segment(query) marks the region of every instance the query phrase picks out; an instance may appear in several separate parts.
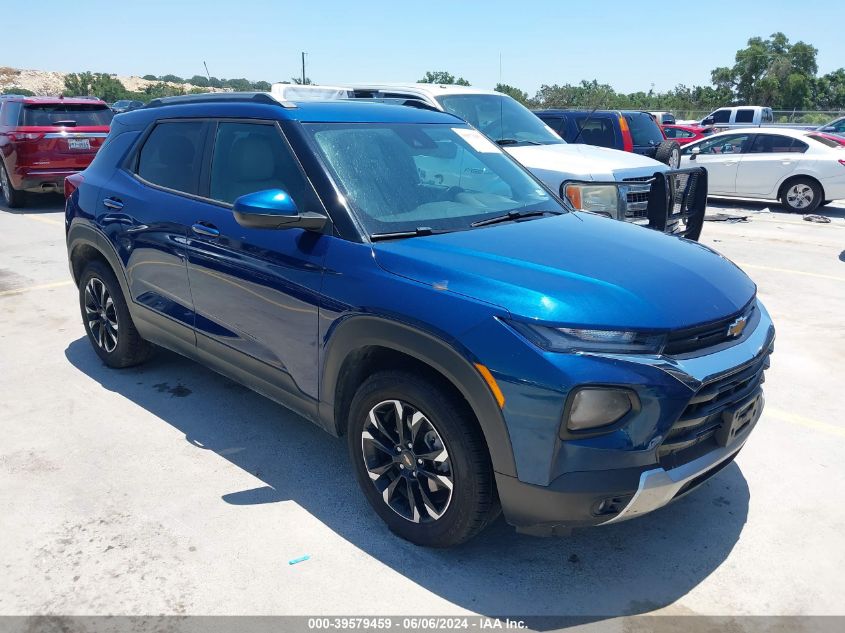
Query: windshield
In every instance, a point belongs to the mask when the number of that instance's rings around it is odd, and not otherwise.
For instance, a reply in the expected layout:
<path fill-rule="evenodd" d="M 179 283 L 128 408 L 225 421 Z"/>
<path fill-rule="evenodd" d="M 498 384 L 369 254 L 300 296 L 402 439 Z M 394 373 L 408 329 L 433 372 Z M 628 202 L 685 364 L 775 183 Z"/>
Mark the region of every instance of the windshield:
<path fill-rule="evenodd" d="M 500 141 L 530 144 L 560 144 L 565 142 L 556 134 L 548 126 L 529 110 L 513 99 L 505 95 L 462 94 L 436 97 L 444 110 L 461 118 L 495 141 Z"/>
<path fill-rule="evenodd" d="M 564 208 L 531 176 L 511 159 L 495 144 L 471 128 L 449 124 L 377 123 L 313 123 L 304 124 L 350 205 L 370 235 L 411 231 L 424 227 L 434 231 L 468 229 L 472 223 L 511 212 L 519 213 L 536 211 L 563 212 Z"/>
<path fill-rule="evenodd" d="M 114 115 L 111 109 L 103 104 L 68 104 L 57 103 L 53 104 L 28 104 L 24 106 L 22 126 L 54 126 L 71 121 L 77 126 L 109 126 Z"/>

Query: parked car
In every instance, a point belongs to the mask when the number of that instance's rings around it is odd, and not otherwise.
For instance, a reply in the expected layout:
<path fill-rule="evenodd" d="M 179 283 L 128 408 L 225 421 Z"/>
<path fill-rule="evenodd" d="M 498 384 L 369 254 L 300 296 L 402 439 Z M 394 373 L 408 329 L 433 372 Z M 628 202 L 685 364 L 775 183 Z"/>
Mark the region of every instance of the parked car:
<path fill-rule="evenodd" d="M 771 125 L 774 121 L 772 109 L 768 107 L 754 106 L 737 106 L 733 107 L 725 107 L 717 109 L 699 121 L 683 122 L 678 123 L 687 124 L 691 123 L 701 126 L 714 126 L 718 132 L 731 127 L 745 127 Z"/>
<path fill-rule="evenodd" d="M 667 139 L 675 140 L 682 146 L 687 144 L 704 138 L 714 133 L 714 127 L 707 127 L 688 125 L 663 125 L 662 128 L 664 134 Z"/>
<path fill-rule="evenodd" d="M 809 213 L 830 201 L 845 198 L 845 153 L 837 142 L 826 139 L 815 132 L 786 129 L 747 128 L 724 132 L 685 146 L 682 151 L 683 165 L 698 165 L 706 168 L 708 172 L 709 194 L 714 195 L 779 200 L 788 210 L 805 213 Z"/>
<path fill-rule="evenodd" d="M 84 169 L 88 166 L 107 135 L 113 114 L 106 103 L 98 99 L 86 99 L 46 97 L 13 96 L 0 99 L 0 189 L 1 201 L 9 207 L 24 206 L 26 192 L 52 192 L 61 190 L 65 177 Z"/>
<path fill-rule="evenodd" d="M 837 145 L 845 146 L 845 136 L 841 136 L 834 134 L 815 131 L 811 133 L 808 133 L 808 137 L 818 140 L 824 143 L 825 140 L 832 142 Z"/>
<path fill-rule="evenodd" d="M 133 110 L 144 106 L 144 102 L 137 100 L 119 100 L 114 103 L 111 106 L 112 111 L 117 114 Z"/>
<path fill-rule="evenodd" d="M 620 111 L 606 110 L 600 111 L 564 110 L 536 110 L 532 112 L 569 143 L 583 143 L 631 152 L 647 156 L 676 170 L 680 163 L 680 144 L 673 140 L 667 140 L 662 130 L 650 113 L 637 111 Z"/>
<path fill-rule="evenodd" d="M 413 84 L 357 84 L 349 86 L 355 98 L 399 99 L 414 102 L 459 116 L 498 144 L 562 197 L 575 207 L 697 240 L 701 232 L 706 203 L 706 184 L 703 171 L 682 172 L 669 170 L 666 165 L 644 156 L 583 144 L 568 144 L 553 130 L 511 97 L 497 92 L 461 86 L 417 83 Z"/>
<path fill-rule="evenodd" d="M 815 129 L 816 131 L 836 135 L 841 137 L 845 137 L 845 117 L 841 117 Z"/>
<path fill-rule="evenodd" d="M 655 112 L 649 112 L 655 119 L 659 125 L 672 125 L 676 123 L 676 118 L 671 112 L 661 111 Z"/>
<path fill-rule="evenodd" d="M 549 189 L 486 137 L 454 115 L 425 109 L 353 101 L 281 103 L 266 93 L 171 97 L 116 118 L 108 142 L 79 180 L 66 205 L 67 248 L 84 327 L 95 354 L 109 367 L 126 367 L 146 361 L 154 344 L 178 351 L 279 402 L 346 441 L 354 475 L 371 506 L 395 533 L 417 544 L 442 547 L 466 541 L 503 511 L 508 522 L 529 533 L 617 522 L 654 510 L 693 490 L 730 462 L 745 444 L 763 409 L 761 385 L 773 343 L 774 327 L 750 280 L 737 266 L 705 247 L 588 213 L 569 212 Z M 444 182 L 433 182 L 427 170 L 439 159 Z M 298 464 L 302 473 L 321 468 L 319 464 Z"/>

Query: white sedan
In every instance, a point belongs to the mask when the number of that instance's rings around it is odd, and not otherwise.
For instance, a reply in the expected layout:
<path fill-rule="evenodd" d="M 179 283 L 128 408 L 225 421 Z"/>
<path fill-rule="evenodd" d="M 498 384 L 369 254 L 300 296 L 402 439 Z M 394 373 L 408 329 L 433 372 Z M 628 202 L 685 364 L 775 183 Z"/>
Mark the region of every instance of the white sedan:
<path fill-rule="evenodd" d="M 790 211 L 809 213 L 832 200 L 845 199 L 845 148 L 813 131 L 758 127 L 732 130 L 717 134 L 682 147 L 681 167 L 704 166 L 708 173 L 708 191 L 709 195 L 779 200 Z"/>

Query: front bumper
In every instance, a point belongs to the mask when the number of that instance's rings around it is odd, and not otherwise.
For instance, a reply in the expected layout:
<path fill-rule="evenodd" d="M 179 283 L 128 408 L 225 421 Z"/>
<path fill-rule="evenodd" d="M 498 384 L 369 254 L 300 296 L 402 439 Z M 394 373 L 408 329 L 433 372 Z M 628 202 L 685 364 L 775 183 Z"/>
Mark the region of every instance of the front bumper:
<path fill-rule="evenodd" d="M 497 474 L 496 479 L 503 510 L 508 522 L 527 532 L 546 535 L 558 529 L 614 523 L 651 512 L 690 492 L 730 463 L 746 443 L 762 412 L 763 400 L 760 385 L 773 346 L 774 328 L 764 307 L 758 303 L 759 317 L 753 330 L 737 343 L 721 347 L 709 354 L 674 358 L 649 356 L 593 355 L 639 370 L 636 376 L 646 390 L 652 389 L 659 375 L 670 379 L 687 394 L 680 402 L 666 400 L 664 395 L 650 401 L 643 399 L 644 410 L 627 426 L 604 436 L 577 441 L 555 440 L 557 444 L 547 470 L 552 475 L 543 482 L 543 470 L 531 467 L 540 463 L 535 450 L 533 460 L 519 460 L 520 453 L 515 454 L 521 479 Z M 529 444 L 512 433 L 515 451 Z M 713 398 L 713 389 L 725 389 L 726 397 Z M 700 438 L 687 442 L 690 433 L 695 434 L 700 423 Z M 667 454 L 667 446 L 675 447 Z"/>

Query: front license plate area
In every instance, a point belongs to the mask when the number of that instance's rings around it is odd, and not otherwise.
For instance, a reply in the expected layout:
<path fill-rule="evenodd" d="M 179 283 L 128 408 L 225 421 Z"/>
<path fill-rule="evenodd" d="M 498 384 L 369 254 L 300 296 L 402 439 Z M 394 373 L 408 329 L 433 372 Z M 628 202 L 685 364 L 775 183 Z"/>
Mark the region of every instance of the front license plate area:
<path fill-rule="evenodd" d="M 86 138 L 81 138 L 77 139 L 71 138 L 67 140 L 68 148 L 72 150 L 91 150 L 90 140 Z"/>
<path fill-rule="evenodd" d="M 763 404 L 763 392 L 758 390 L 750 400 L 722 413 L 722 422 L 715 435 L 715 439 L 720 446 L 727 446 L 733 443 L 735 439 L 758 420 L 762 412 Z"/>

